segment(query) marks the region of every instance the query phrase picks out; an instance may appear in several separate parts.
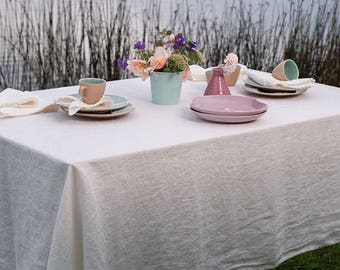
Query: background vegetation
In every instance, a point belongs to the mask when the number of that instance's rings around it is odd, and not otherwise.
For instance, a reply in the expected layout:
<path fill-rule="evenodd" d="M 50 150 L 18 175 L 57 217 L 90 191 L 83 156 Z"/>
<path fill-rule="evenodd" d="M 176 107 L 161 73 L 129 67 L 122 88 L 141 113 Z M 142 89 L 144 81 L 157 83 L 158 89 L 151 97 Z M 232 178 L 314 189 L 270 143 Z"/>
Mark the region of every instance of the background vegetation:
<path fill-rule="evenodd" d="M 340 86 L 340 12 L 339 1 L 320 1 L 290 0 L 281 6 L 276 2 L 270 6 L 267 1 L 260 1 L 255 5 L 250 1 L 234 0 L 226 1 L 220 16 L 211 7 L 214 1 L 198 1 L 193 4 L 188 1 L 171 0 L 171 10 L 165 12 L 169 18 L 167 25 L 161 25 L 163 21 L 160 0 L 144 0 L 144 10 L 139 15 L 133 12 L 134 0 L 63 0 L 59 1 L 49 0 L 3 0 L 0 16 L 0 90 L 9 87 L 25 90 L 42 89 L 77 84 L 79 77 L 100 77 L 110 80 L 126 78 L 130 75 L 119 68 L 117 60 L 132 57 L 132 45 L 138 40 L 149 42 L 155 39 L 159 30 L 166 28 L 182 33 L 193 40 L 197 41 L 198 47 L 205 55 L 205 67 L 217 65 L 222 62 L 226 53 L 231 52 L 238 54 L 241 62 L 250 68 L 269 71 L 284 58 L 293 58 L 301 69 L 301 77 L 314 77 L 317 82 Z"/>

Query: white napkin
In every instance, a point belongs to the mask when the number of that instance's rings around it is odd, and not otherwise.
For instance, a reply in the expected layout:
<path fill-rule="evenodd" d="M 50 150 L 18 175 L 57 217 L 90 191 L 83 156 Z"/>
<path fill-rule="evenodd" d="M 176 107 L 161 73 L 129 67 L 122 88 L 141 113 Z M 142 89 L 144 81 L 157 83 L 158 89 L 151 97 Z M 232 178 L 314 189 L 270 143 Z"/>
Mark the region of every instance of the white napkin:
<path fill-rule="evenodd" d="M 206 81 L 206 71 L 212 70 L 215 67 L 210 67 L 205 69 L 197 65 L 190 65 L 190 74 L 189 79 L 193 81 Z M 241 79 L 245 76 L 247 69 L 248 68 L 244 65 L 240 64 L 237 65 L 241 67 L 239 78 L 240 79 Z"/>
<path fill-rule="evenodd" d="M 247 72 L 247 76 L 258 84 L 265 86 L 271 87 L 282 86 L 280 87 L 285 87 L 291 89 L 307 88 L 312 86 L 314 84 L 315 80 L 312 78 L 306 78 L 298 79 L 287 81 L 282 81 L 277 79 L 273 77 L 271 73 L 260 71 L 248 69 Z"/>
<path fill-rule="evenodd" d="M 31 92 L 25 91 L 27 92 L 21 92 L 23 91 L 8 88 L 0 92 L 0 118 L 13 117 L 29 115 L 38 113 L 43 112 L 52 112 L 58 110 L 58 106 L 50 102 L 41 99 L 36 96 Z"/>
<path fill-rule="evenodd" d="M 193 81 L 205 81 L 206 79 L 206 71 L 209 69 L 205 69 L 197 65 L 190 65 L 190 72 L 189 79 Z"/>
<path fill-rule="evenodd" d="M 103 96 L 100 101 L 94 104 L 88 104 L 73 96 L 66 96 L 64 97 L 59 98 L 54 102 L 58 105 L 68 108 L 68 114 L 71 116 L 78 112 L 78 111 L 82 109 L 99 108 L 102 110 L 106 110 L 104 109 L 110 110 L 115 102 L 111 98 L 107 96 Z"/>

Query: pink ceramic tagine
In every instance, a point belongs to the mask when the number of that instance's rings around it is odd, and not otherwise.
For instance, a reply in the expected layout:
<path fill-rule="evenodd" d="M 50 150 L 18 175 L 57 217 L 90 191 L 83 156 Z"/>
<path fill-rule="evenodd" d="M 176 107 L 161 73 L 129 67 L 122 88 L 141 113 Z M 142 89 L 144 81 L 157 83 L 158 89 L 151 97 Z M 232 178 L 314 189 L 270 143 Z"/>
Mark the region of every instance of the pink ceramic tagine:
<path fill-rule="evenodd" d="M 230 91 L 227 85 L 226 81 L 224 77 L 224 72 L 222 67 L 216 67 L 218 68 L 213 68 L 213 72 L 212 77 L 208 84 L 206 89 L 204 95 L 231 95 Z"/>

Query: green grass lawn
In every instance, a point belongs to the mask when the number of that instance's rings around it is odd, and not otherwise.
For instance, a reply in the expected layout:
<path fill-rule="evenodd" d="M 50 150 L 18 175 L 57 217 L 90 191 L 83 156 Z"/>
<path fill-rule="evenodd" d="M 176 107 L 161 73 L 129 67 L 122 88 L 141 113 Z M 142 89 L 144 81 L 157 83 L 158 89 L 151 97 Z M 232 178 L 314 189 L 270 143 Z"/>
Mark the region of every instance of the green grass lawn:
<path fill-rule="evenodd" d="M 284 262 L 277 267 L 271 270 L 340 270 L 340 243 L 316 250 L 304 253 L 300 255 L 294 257 Z"/>

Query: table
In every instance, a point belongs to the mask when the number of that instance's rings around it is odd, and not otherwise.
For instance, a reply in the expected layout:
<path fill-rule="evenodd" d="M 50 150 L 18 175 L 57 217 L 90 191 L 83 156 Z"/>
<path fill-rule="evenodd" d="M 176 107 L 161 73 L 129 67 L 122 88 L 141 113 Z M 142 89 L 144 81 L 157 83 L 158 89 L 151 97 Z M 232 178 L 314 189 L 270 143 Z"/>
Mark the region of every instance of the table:
<path fill-rule="evenodd" d="M 218 124 L 198 119 L 188 108 L 192 98 L 204 93 L 206 82 L 187 82 L 183 83 L 181 103 L 173 106 L 154 105 L 150 101 L 150 83 L 134 79 L 110 82 L 107 87 L 107 93 L 126 97 L 137 109 L 123 118 L 102 121 L 68 116 L 64 111 L 0 120 L 0 269 L 265 269 L 273 267 L 291 256 L 340 241 L 340 88 L 317 84 L 302 95 L 288 98 L 255 97 L 269 105 L 268 113 L 254 122 L 243 124 Z M 77 92 L 77 86 L 35 92 L 41 97 L 50 100 Z M 230 88 L 233 95 L 249 95 L 239 85 Z"/>

